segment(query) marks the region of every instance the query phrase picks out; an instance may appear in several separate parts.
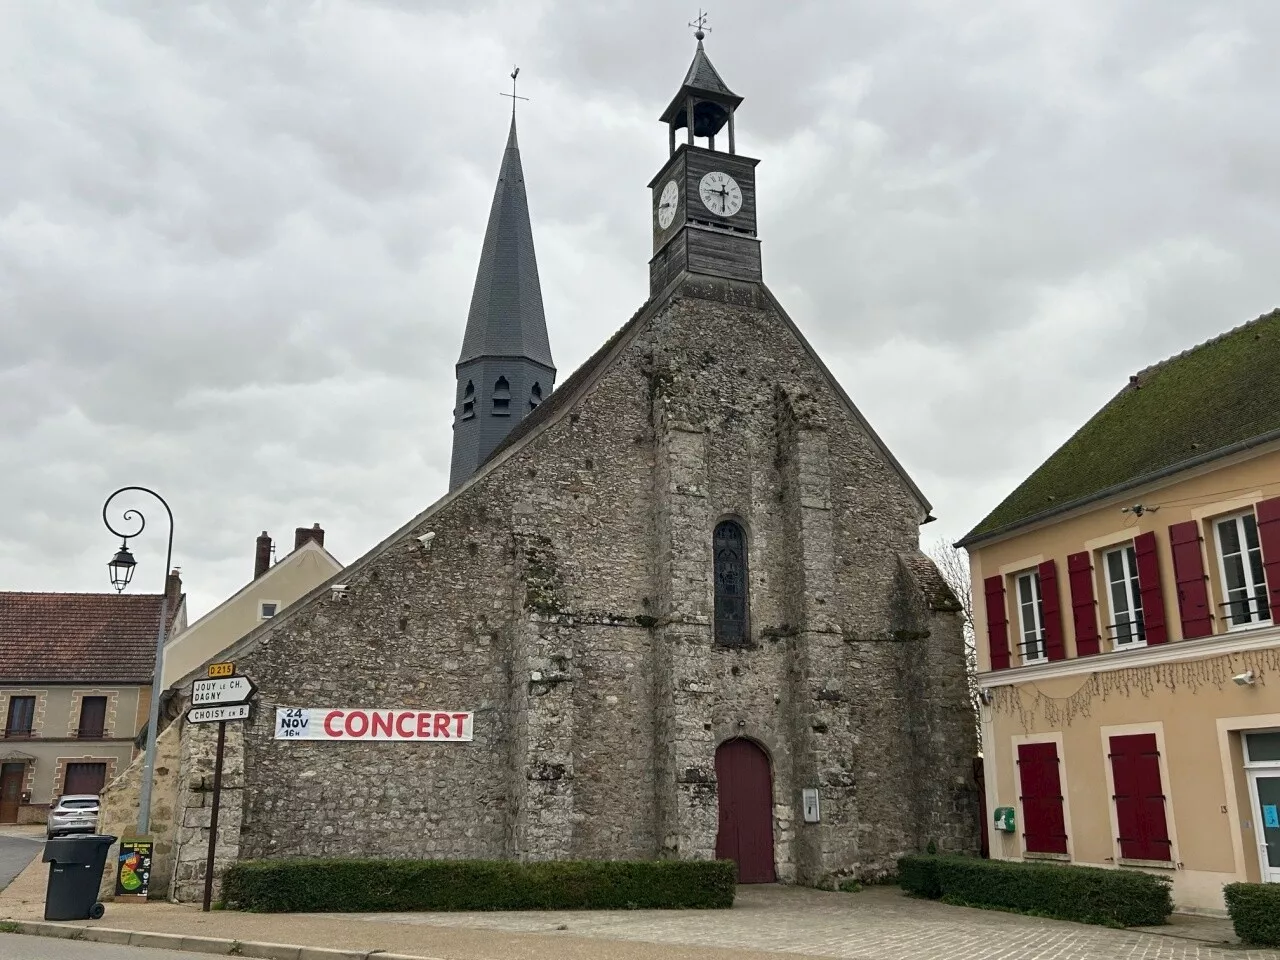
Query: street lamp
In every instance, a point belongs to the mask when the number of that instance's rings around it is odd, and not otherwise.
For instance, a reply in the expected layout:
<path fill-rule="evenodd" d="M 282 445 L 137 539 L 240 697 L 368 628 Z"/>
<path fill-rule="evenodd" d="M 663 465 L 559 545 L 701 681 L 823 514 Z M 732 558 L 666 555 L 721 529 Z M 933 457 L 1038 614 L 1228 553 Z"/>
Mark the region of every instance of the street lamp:
<path fill-rule="evenodd" d="M 128 586 L 136 566 L 136 562 L 127 546 L 127 540 L 122 540 L 121 548 L 108 564 L 111 582 L 118 593 L 122 592 L 124 588 Z"/>
<path fill-rule="evenodd" d="M 121 548 L 108 564 L 112 585 L 119 594 L 131 581 L 137 563 L 128 548 L 128 540 L 140 534 L 145 527 L 145 518 L 140 511 L 130 508 L 123 513 L 124 522 L 132 524 L 136 519 L 137 529 L 127 534 L 113 527 L 108 517 L 108 509 L 113 499 L 123 493 L 134 491 L 148 494 L 156 499 L 165 509 L 169 522 L 167 555 L 163 572 L 164 576 L 152 682 L 150 706 L 139 803 L 138 834 L 148 834 L 157 737 L 159 705 L 163 673 L 163 659 L 166 630 L 169 574 L 172 562 L 173 516 L 167 502 L 154 491 L 144 487 L 128 486 L 117 490 L 108 497 L 103 506 L 103 522 L 111 533 L 122 538 Z"/>

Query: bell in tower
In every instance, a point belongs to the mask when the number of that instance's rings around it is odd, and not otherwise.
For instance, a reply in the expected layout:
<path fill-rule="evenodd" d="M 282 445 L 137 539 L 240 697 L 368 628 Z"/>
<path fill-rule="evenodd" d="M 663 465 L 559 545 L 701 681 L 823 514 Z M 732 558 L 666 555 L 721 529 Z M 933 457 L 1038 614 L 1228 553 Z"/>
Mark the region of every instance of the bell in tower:
<path fill-rule="evenodd" d="M 702 13 L 694 24 L 697 48 L 682 85 L 659 119 L 668 126 L 669 158 L 649 185 L 652 194 L 654 254 L 650 262 L 651 294 L 656 296 L 685 273 L 748 282 L 762 281 L 759 239 L 756 234 L 756 160 L 736 154 L 735 112 L 744 99 L 732 92 L 712 63 L 704 47 L 706 16 Z M 727 133 L 727 153 L 716 150 L 716 136 Z M 679 130 L 685 130 L 684 142 L 677 143 Z M 706 140 L 705 148 L 694 141 L 699 138 Z"/>

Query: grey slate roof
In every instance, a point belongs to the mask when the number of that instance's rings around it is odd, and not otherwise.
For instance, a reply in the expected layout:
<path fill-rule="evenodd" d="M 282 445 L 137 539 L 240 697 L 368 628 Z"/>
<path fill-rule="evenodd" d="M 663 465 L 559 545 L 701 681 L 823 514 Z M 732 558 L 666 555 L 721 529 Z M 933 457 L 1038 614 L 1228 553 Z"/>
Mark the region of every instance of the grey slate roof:
<path fill-rule="evenodd" d="M 699 38 L 695 55 L 685 78 L 683 86 L 693 90 L 718 94 L 732 98 L 737 98 L 727 86 L 709 59 L 704 49 L 703 41 Z"/>
<path fill-rule="evenodd" d="M 486 356 L 527 357 L 554 369 L 547 332 L 515 122 L 514 114 L 487 225 L 459 363 Z"/>

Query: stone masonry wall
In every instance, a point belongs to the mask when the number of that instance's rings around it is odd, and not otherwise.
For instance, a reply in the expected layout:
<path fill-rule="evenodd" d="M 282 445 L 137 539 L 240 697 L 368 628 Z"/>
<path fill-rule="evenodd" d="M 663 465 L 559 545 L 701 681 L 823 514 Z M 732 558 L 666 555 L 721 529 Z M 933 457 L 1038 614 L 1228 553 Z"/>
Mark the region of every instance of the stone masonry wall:
<path fill-rule="evenodd" d="M 691 280 L 679 297 L 651 308 L 588 394 L 459 494 L 401 530 L 344 572 L 345 594 L 326 592 L 268 624 L 236 661 L 261 687 L 261 708 L 244 730 L 245 817 L 237 851 L 244 856 L 589 857 L 712 857 L 718 826 L 715 748 L 730 737 L 749 736 L 767 749 L 773 768 L 775 858 L 780 879 L 819 884 L 884 872 L 895 856 L 935 838 L 959 850 L 976 846 L 977 820 L 966 808 L 973 747 L 955 614 L 930 605 L 917 547 L 920 507 L 757 285 Z M 475 711 L 474 743 L 346 743 L 273 740 L 274 706 L 415 707 Z M 712 529 L 725 516 L 741 521 L 749 541 L 750 644 L 738 650 L 713 646 Z M 823 822 L 799 823 L 800 790 L 813 785 L 822 792 Z"/>
<path fill-rule="evenodd" d="M 170 896 L 178 902 L 193 902 L 203 899 L 211 824 L 218 724 L 190 724 L 178 720 L 169 729 L 182 726 L 177 808 L 180 816 L 174 849 L 174 866 Z M 245 788 L 243 723 L 233 722 L 226 725 L 219 817 L 214 863 L 214 881 L 211 894 L 215 902 L 220 898 L 222 871 L 240 857 Z"/>
<path fill-rule="evenodd" d="M 157 738 L 149 831 L 153 841 L 153 854 L 150 883 L 151 897 L 162 897 L 168 894 L 173 871 L 176 836 L 176 815 L 178 799 L 180 739 L 177 725 L 170 725 Z M 119 838 L 136 835 L 139 811 L 141 774 L 144 757 L 140 752 L 121 775 L 117 776 L 104 790 L 100 799 L 99 832 Z M 114 896 L 119 846 L 116 842 L 109 852 L 100 891 L 100 900 Z"/>

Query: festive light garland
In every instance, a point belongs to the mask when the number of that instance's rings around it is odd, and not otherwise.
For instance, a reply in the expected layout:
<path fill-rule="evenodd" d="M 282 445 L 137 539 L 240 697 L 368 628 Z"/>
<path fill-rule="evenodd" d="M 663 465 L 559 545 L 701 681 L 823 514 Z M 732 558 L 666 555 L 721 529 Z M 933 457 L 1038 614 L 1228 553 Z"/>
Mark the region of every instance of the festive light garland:
<path fill-rule="evenodd" d="M 1094 673 L 1073 693 L 1065 697 L 1052 697 L 1041 691 L 1032 680 L 1022 685 L 999 686 L 993 690 L 992 711 L 1007 716 L 1017 716 L 1025 732 L 1031 732 L 1040 717 L 1052 728 L 1071 725 L 1074 718 L 1090 716 L 1095 699 L 1104 701 L 1117 696 L 1131 697 L 1136 693 L 1149 698 L 1160 686 L 1174 692 L 1182 689 L 1196 695 L 1202 688 L 1212 686 L 1220 690 L 1238 675 L 1252 669 L 1257 683 L 1264 685 L 1268 670 L 1280 673 L 1280 647 L 1236 652 L 1199 660 L 1177 661 Z"/>

